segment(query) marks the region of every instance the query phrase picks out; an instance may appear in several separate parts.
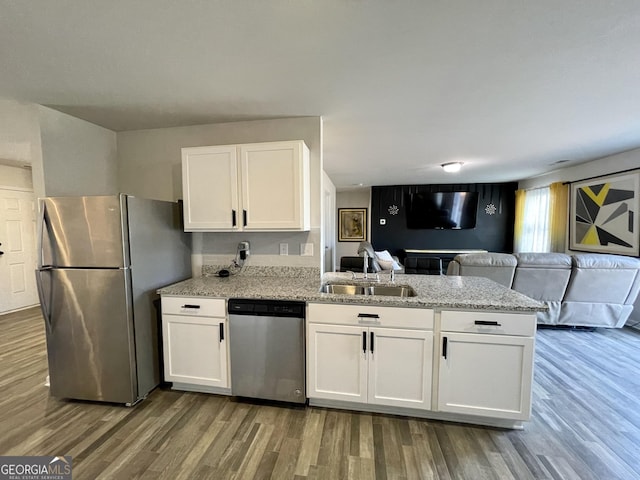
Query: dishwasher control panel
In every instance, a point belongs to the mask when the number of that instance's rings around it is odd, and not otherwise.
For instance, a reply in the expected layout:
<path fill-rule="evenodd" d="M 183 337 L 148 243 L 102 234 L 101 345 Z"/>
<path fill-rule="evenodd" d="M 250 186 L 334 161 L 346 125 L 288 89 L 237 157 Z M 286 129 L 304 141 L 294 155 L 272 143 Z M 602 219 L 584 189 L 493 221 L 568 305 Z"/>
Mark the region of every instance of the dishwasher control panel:
<path fill-rule="evenodd" d="M 229 299 L 228 304 L 228 313 L 233 314 L 263 316 L 290 317 L 305 318 L 305 303 L 296 301 L 278 300 L 242 299 Z"/>

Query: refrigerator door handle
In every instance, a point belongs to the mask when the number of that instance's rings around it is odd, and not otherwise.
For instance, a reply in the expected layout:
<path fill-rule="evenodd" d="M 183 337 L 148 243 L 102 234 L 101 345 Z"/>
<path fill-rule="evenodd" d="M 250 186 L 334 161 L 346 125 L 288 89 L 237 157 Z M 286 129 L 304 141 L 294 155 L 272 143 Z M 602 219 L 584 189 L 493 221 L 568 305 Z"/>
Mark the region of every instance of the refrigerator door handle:
<path fill-rule="evenodd" d="M 44 261 L 43 242 L 43 237 L 45 232 L 46 214 L 46 205 L 45 201 L 41 200 L 39 206 L 40 204 L 40 217 L 38 222 L 37 241 L 37 269 L 40 270 L 42 269 Z"/>
<path fill-rule="evenodd" d="M 52 333 L 51 315 L 49 306 L 45 296 L 43 283 L 42 280 L 42 273 L 44 272 L 51 273 L 52 268 L 41 268 L 36 271 L 36 282 L 41 308 L 45 322 L 48 333 Z"/>

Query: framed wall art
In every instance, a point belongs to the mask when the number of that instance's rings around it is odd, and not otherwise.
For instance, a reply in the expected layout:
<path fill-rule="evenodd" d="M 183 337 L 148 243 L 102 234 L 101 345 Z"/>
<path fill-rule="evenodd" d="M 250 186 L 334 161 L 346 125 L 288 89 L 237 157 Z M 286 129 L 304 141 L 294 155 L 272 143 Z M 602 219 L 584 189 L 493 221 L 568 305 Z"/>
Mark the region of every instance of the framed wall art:
<path fill-rule="evenodd" d="M 633 172 L 574 182 L 571 185 L 570 210 L 570 250 L 639 256 L 638 213 L 640 209 L 640 172 Z"/>
<path fill-rule="evenodd" d="M 367 232 L 367 208 L 338 208 L 339 227 L 339 232 L 338 241 L 343 242 L 357 242 L 366 240 Z"/>

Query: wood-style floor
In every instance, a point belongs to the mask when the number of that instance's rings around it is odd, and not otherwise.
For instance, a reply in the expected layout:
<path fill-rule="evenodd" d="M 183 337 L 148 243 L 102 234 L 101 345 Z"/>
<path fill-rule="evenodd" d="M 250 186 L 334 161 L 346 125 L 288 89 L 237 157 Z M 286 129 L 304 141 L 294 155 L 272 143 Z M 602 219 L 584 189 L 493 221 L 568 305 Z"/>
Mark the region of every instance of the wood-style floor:
<path fill-rule="evenodd" d="M 527 423 L 523 432 L 375 414 L 362 414 L 321 408 L 277 406 L 239 401 L 219 396 L 157 389 L 135 408 L 51 399 L 44 384 L 47 372 L 43 322 L 38 310 L 32 309 L 0 317 L 0 455 L 72 455 L 74 479 L 304 479 L 517 479 L 640 479 L 640 332 L 632 329 L 600 329 L 593 332 L 545 329 L 538 332 L 532 421 Z"/>

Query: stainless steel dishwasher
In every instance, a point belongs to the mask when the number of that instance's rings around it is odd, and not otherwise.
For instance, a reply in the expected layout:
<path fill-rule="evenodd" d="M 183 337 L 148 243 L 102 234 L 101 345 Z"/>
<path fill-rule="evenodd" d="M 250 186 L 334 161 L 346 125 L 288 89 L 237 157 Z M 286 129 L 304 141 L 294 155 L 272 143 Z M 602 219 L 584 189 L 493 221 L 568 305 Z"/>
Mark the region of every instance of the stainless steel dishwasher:
<path fill-rule="evenodd" d="M 231 373 L 231 393 L 236 396 L 300 403 L 306 403 L 305 384 L 305 335 L 304 330 L 305 302 L 289 301 L 245 299 L 228 299 L 229 325 L 229 338 Z"/>

